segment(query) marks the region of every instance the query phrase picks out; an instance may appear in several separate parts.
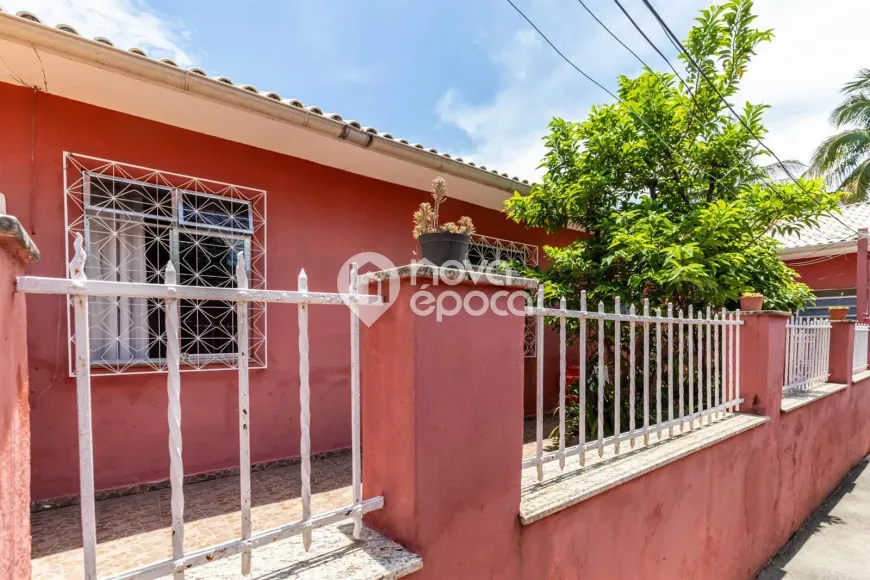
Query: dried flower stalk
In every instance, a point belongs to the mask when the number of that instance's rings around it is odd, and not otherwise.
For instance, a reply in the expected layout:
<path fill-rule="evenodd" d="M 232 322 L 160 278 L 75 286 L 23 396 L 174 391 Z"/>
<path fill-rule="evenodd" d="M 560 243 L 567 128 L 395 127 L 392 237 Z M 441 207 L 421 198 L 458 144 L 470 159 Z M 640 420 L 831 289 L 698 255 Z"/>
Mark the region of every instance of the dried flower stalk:
<path fill-rule="evenodd" d="M 471 218 L 464 216 L 455 222 L 448 222 L 439 226 L 439 213 L 441 204 L 445 202 L 448 197 L 446 181 L 440 176 L 434 179 L 432 185 L 432 195 L 434 202 L 434 206 L 427 202 L 422 203 L 413 216 L 413 236 L 416 240 L 420 235 L 438 232 L 456 233 L 470 235 L 476 232 Z"/>

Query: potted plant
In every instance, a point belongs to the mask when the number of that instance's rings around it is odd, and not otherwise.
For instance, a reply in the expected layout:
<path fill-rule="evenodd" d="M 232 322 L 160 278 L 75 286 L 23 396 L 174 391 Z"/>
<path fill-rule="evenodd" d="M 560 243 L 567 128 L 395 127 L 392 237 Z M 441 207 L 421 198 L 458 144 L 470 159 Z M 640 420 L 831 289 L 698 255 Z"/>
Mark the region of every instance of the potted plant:
<path fill-rule="evenodd" d="M 845 320 L 848 312 L 849 306 L 833 306 L 829 308 L 829 316 L 830 320 Z"/>
<path fill-rule="evenodd" d="M 437 177 L 433 180 L 432 189 L 432 196 L 434 200 L 434 206 L 427 202 L 422 203 L 413 216 L 414 220 L 413 237 L 419 241 L 421 250 L 422 258 L 437 266 L 442 266 L 448 262 L 455 261 L 464 264 L 467 256 L 469 236 L 474 233 L 474 228 L 471 218 L 463 216 L 459 220 L 439 225 L 439 216 L 440 206 L 447 200 L 447 190 L 446 181 L 441 177 Z"/>
<path fill-rule="evenodd" d="M 749 292 L 741 294 L 740 300 L 741 310 L 746 311 L 758 311 L 762 309 L 764 298 L 763 294 L 754 292 Z"/>

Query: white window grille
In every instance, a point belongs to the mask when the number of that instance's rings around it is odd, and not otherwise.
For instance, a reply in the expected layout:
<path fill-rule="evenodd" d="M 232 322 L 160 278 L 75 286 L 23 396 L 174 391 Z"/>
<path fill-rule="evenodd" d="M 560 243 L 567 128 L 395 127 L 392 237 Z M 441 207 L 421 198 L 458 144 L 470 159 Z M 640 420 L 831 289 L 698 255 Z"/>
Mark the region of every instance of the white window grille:
<path fill-rule="evenodd" d="M 853 373 L 858 373 L 867 370 L 868 366 L 868 337 L 870 337 L 870 325 L 866 324 L 857 324 L 855 327 L 855 333 L 853 355 Z"/>
<path fill-rule="evenodd" d="M 483 268 L 504 262 L 518 262 L 530 268 L 538 266 L 539 247 L 535 245 L 526 244 L 477 234 L 472 234 L 470 238 L 467 259 L 469 269 Z M 524 338 L 524 354 L 526 358 L 534 357 L 536 352 L 536 334 L 534 318 L 527 317 Z"/>
<path fill-rule="evenodd" d="M 85 239 L 79 233 L 74 240 L 75 255 L 69 266 L 69 278 L 19 277 L 16 289 L 21 292 L 69 296 L 73 305 L 73 321 L 78 339 L 75 344 L 80 494 L 84 579 L 97 579 L 97 537 L 95 511 L 91 395 L 92 357 L 96 354 L 88 342 L 93 319 L 88 312 L 94 298 L 113 297 L 154 300 L 163 303 L 159 313 L 164 322 L 166 345 L 171 500 L 172 556 L 123 573 L 113 578 L 146 580 L 172 575 L 177 580 L 183 580 L 187 569 L 237 554 L 241 554 L 241 575 L 249 576 L 254 549 L 300 534 L 304 548 L 308 551 L 319 527 L 352 519 L 354 538 L 361 538 L 363 514 L 384 507 L 384 497 L 362 498 L 359 341 L 360 337 L 358 311 L 360 305 L 382 305 L 379 297 L 360 294 L 357 264 L 351 264 L 349 293 L 309 292 L 305 272 L 300 272 L 297 289 L 289 291 L 255 290 L 249 286 L 247 261 L 244 250 L 235 255 L 235 269 L 231 283 L 219 287 L 181 284 L 172 260 L 159 275 L 160 279 L 144 282 L 89 279 Z M 241 534 L 239 538 L 186 554 L 184 547 L 184 505 L 181 412 L 181 368 L 184 355 L 183 303 L 191 300 L 228 302 L 235 313 L 233 329 L 239 348 L 232 354 L 238 370 L 239 413 Z M 298 310 L 301 483 L 302 518 L 270 529 L 253 531 L 251 518 L 251 490 L 249 374 L 250 305 L 267 302 L 296 305 Z M 333 305 L 343 308 L 346 303 L 350 308 L 350 398 L 352 445 L 352 502 L 340 509 L 313 515 L 311 506 L 309 328 L 309 309 L 311 305 Z"/>
<path fill-rule="evenodd" d="M 614 454 L 619 455 L 621 443 L 628 442 L 633 449 L 641 439 L 646 446 L 652 437 L 672 436 L 675 431 L 691 430 L 729 415 L 737 410 L 741 402 L 739 374 L 740 362 L 740 329 L 743 324 L 739 312 L 715 312 L 707 306 L 705 316 L 689 307 L 686 317 L 681 309 L 675 317 L 670 304 L 664 317 L 660 308 L 650 315 L 648 300 L 644 302 L 642 315 L 637 315 L 634 304 L 625 312 L 616 297 L 612 313 L 605 312 L 604 302 L 599 302 L 597 311 L 587 311 L 586 293 L 582 291 L 580 310 L 567 310 L 564 297 L 558 308 L 545 308 L 543 286 L 539 286 L 536 305 L 526 308 L 527 315 L 535 317 L 537 326 L 537 423 L 535 456 L 522 460 L 523 469 L 536 467 L 539 480 L 543 478 L 543 464 L 557 460 L 563 470 L 568 456 L 579 455 L 579 466 L 585 465 L 586 451 L 596 450 L 601 457 L 606 447 L 612 446 Z M 544 329 L 545 317 L 557 317 L 560 330 L 559 449 L 544 455 L 543 408 Z M 566 328 L 568 318 L 577 319 L 579 334 L 576 343 L 579 353 L 578 426 L 566 434 Z M 588 407 L 586 393 L 587 378 L 597 378 L 597 401 L 591 402 L 596 411 L 596 432 L 591 439 L 587 438 L 586 411 Z M 626 405 L 622 400 L 624 383 L 628 383 Z M 627 406 L 628 426 L 620 423 Z M 597 359 L 597 364 L 587 359 L 587 352 Z M 576 438 L 576 444 L 568 446 L 568 440 Z M 612 336 L 612 349 L 607 340 Z"/>
<path fill-rule="evenodd" d="M 788 392 L 804 390 L 827 382 L 829 375 L 829 358 L 831 325 L 829 319 L 813 318 L 802 318 L 794 317 L 787 323 L 784 391 Z"/>
<path fill-rule="evenodd" d="M 178 272 L 179 284 L 222 288 L 233 287 L 238 252 L 245 256 L 251 288 L 265 289 L 266 191 L 69 153 L 64 154 L 65 204 L 67 220 L 67 260 L 76 234 L 82 234 L 87 256 L 85 270 L 90 280 L 135 283 L 160 283 L 164 265 L 171 261 Z M 167 371 L 167 346 L 162 301 L 147 297 L 93 296 L 89 298 L 91 363 L 94 375 L 121 373 L 137 374 Z M 181 370 L 217 370 L 237 367 L 237 316 L 232 302 L 216 300 L 181 300 Z M 266 367 L 266 303 L 254 302 L 250 306 L 249 356 L 251 369 Z M 68 318 L 71 355 L 75 339 L 70 323 L 72 308 L 70 304 Z M 70 376 L 75 375 L 74 358 L 70 356 Z"/>

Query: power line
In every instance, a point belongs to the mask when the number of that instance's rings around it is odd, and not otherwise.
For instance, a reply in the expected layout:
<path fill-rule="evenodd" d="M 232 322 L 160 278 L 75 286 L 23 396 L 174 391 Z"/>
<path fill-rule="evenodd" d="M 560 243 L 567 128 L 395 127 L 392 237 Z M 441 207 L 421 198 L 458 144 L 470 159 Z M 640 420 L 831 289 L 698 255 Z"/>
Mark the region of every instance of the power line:
<path fill-rule="evenodd" d="M 681 82 L 696 108 L 700 109 L 700 105 L 689 86 L 667 57 L 651 39 L 618 0 L 613 0 L 624 15 L 645 40 L 660 56 Z M 765 178 L 763 171 L 755 165 L 750 156 L 742 157 L 734 150 L 734 157 L 739 161 L 745 163 L 753 169 L 756 177 L 767 186 L 772 188 L 773 184 Z M 578 0 L 581 4 L 601 26 L 624 46 L 627 46 L 597 18 L 582 0 Z M 629 49 L 636 59 L 648 69 L 653 69 L 635 53 Z M 717 125 L 713 123 L 711 128 L 720 136 L 724 136 Z M 662 82 L 663 87 L 673 95 L 675 91 Z M 735 170 L 736 166 L 730 169 L 722 178 Z M 694 112 L 687 107 L 691 117 Z"/>
<path fill-rule="evenodd" d="M 774 158 L 789 178 L 806 193 L 810 193 L 791 173 L 782 161 L 745 122 L 710 79 L 652 5 L 648 0 L 641 0 L 653 15 L 671 40 L 702 77 L 710 86 L 725 105 L 749 134 Z M 852 232 L 859 233 L 840 219 L 835 213 L 831 216 Z M 818 206 L 818 200 L 811 196 L 812 201 Z"/>
<path fill-rule="evenodd" d="M 506 0 L 511 6 L 546 42 L 565 62 L 587 79 L 625 107 L 654 134 L 659 141 L 668 149 L 672 155 L 679 157 L 672 147 L 662 138 L 660 134 L 647 123 L 645 119 L 623 100 L 580 68 L 562 52 L 555 45 L 512 0 Z M 711 179 L 716 182 L 736 196 L 734 191 L 714 176 L 709 174 L 699 167 L 699 171 Z M 685 158 L 680 159 L 685 162 Z"/>
<path fill-rule="evenodd" d="M 598 24 L 652 73 L 662 87 L 669 92 L 672 96 L 676 96 L 676 92 L 664 82 L 660 80 L 658 76 L 653 70 L 651 66 L 629 47 L 597 17 L 593 11 L 587 6 L 583 0 L 577 0 L 581 5 Z M 696 107 L 700 108 L 695 96 L 685 81 L 669 60 L 650 39 L 635 21 L 618 0 L 614 0 L 618 7 L 647 42 L 662 58 L 682 83 Z M 763 173 L 754 165 L 749 157 L 741 158 L 735 151 L 735 157 L 755 168 L 756 177 L 770 187 L 771 183 L 765 180 Z M 719 182 L 736 169 L 735 165 L 725 175 L 721 176 Z M 714 123 L 713 128 L 721 137 L 722 134 Z M 690 118 L 694 113 L 688 106 Z"/>

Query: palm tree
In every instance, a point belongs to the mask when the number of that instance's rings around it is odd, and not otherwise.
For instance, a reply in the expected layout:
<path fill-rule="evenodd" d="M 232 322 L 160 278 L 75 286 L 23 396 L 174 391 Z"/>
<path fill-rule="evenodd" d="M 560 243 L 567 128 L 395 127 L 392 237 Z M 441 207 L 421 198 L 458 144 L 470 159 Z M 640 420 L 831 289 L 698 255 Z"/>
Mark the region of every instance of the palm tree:
<path fill-rule="evenodd" d="M 854 80 L 844 85 L 841 91 L 846 97 L 831 113 L 830 120 L 838 129 L 846 129 L 841 132 L 828 138 L 819 145 L 814 154 L 810 166 L 811 175 L 826 177 L 830 186 L 849 194 L 848 202 L 866 201 L 870 195 L 870 69 L 866 68 L 859 71 Z"/>

